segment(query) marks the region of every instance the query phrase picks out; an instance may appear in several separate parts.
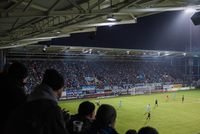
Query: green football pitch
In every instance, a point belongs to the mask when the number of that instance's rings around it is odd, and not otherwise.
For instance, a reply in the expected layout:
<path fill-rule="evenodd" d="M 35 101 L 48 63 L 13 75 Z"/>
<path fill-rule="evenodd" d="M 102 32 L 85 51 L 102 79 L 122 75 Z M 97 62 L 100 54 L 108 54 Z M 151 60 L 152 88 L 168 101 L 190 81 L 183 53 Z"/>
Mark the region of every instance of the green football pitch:
<path fill-rule="evenodd" d="M 181 91 L 174 93 L 163 93 L 147 95 L 127 96 L 123 97 L 119 97 L 104 99 L 99 99 L 102 104 L 109 104 L 115 107 L 117 111 L 116 130 L 121 134 L 125 133 L 129 129 L 133 129 L 137 130 L 144 126 L 150 126 L 154 127 L 158 130 L 160 134 L 196 134 L 200 133 L 200 90 L 194 90 L 190 91 Z M 59 105 L 63 108 L 69 110 L 71 114 L 75 114 L 78 108 L 78 106 L 81 102 L 87 100 L 85 99 L 81 100 L 76 100 L 62 101 Z M 147 104 L 151 104 L 151 119 L 147 122 L 145 113 Z M 158 101 L 158 107 L 154 108 L 155 99 L 159 100 Z M 182 95 L 184 95 L 185 99 L 184 103 L 181 102 Z M 119 109 L 119 105 L 120 99 L 122 102 L 122 107 Z M 95 103 L 95 99 L 90 99 L 88 100 Z M 166 98 L 167 94 L 169 96 L 169 100 L 167 102 Z M 96 109 L 98 108 L 96 105 Z"/>

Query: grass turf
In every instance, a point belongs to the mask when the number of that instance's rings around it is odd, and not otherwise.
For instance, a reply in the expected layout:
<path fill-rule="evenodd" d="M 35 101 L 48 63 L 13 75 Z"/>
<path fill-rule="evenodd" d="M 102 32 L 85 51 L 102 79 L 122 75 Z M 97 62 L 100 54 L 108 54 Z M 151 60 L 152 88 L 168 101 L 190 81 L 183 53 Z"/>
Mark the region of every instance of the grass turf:
<path fill-rule="evenodd" d="M 140 95 L 134 96 L 120 97 L 104 99 L 100 99 L 101 104 L 110 104 L 115 107 L 117 111 L 116 130 L 121 134 L 125 133 L 129 129 L 134 129 L 138 130 L 144 126 L 150 126 L 154 127 L 158 130 L 160 134 L 196 134 L 200 133 L 200 90 L 194 90 L 190 91 L 182 91 L 176 92 L 176 96 L 175 100 L 173 99 L 174 93 L 163 93 L 147 95 Z M 85 99 L 83 100 L 77 100 L 63 101 L 59 103 L 60 106 L 70 111 L 71 114 L 75 114 L 78 108 L 78 106 L 81 102 L 87 100 Z M 147 104 L 151 104 L 151 119 L 147 122 L 145 113 Z M 154 108 L 154 102 L 157 97 L 158 101 L 158 107 Z M 184 95 L 185 99 L 184 103 L 181 102 L 182 95 Z M 119 108 L 119 103 L 120 99 L 122 102 L 122 106 L 123 107 Z M 96 99 L 86 99 L 94 103 Z M 170 100 L 166 101 L 166 95 L 169 95 L 169 99 Z M 97 110 L 97 105 L 96 108 Z"/>

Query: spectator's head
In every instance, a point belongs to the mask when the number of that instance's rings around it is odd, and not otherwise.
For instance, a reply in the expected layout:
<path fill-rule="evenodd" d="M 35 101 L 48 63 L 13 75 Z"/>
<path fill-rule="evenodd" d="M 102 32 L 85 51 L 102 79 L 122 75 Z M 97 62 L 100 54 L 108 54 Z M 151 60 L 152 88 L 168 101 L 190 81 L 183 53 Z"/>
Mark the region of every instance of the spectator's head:
<path fill-rule="evenodd" d="M 148 126 L 141 128 L 138 132 L 138 134 L 159 134 L 157 130 L 155 128 Z"/>
<path fill-rule="evenodd" d="M 86 117 L 90 119 L 93 119 L 95 110 L 95 105 L 92 103 L 88 101 L 85 101 L 83 102 L 79 105 L 78 112 L 79 115 L 82 116 Z"/>
<path fill-rule="evenodd" d="M 114 129 L 117 114 L 115 108 L 113 106 L 106 104 L 102 104 L 98 109 L 96 115 L 96 122 L 99 127 L 106 127 L 110 126 L 108 127 L 113 127 Z"/>
<path fill-rule="evenodd" d="M 26 83 L 26 79 L 28 75 L 28 69 L 25 67 L 26 66 L 19 62 L 14 62 L 13 65 L 12 63 L 8 69 L 8 76 L 12 77 L 11 78 L 16 80 L 22 83 Z"/>
<path fill-rule="evenodd" d="M 42 83 L 47 85 L 51 87 L 53 90 L 53 91 L 57 93 L 57 97 L 60 98 L 62 93 L 62 89 L 64 85 L 64 79 L 62 75 L 54 69 L 47 69 L 45 72 L 45 73 L 43 77 Z"/>
<path fill-rule="evenodd" d="M 137 134 L 137 131 L 133 129 L 131 129 L 127 130 L 128 131 L 124 134 Z"/>

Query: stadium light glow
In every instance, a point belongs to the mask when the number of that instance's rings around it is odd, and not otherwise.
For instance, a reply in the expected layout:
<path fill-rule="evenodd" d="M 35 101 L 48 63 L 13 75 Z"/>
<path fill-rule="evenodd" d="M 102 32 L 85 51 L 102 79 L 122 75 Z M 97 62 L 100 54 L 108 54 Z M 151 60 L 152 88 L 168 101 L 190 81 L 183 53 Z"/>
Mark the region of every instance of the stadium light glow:
<path fill-rule="evenodd" d="M 87 51 L 89 50 L 82 49 L 82 53 L 84 53 L 84 54 L 89 52 Z"/>
<path fill-rule="evenodd" d="M 195 13 L 196 11 L 196 9 L 191 7 L 187 7 L 185 10 L 185 13 Z"/>
<path fill-rule="evenodd" d="M 109 16 L 107 16 L 107 21 L 114 22 L 116 21 L 116 18 L 113 17 L 113 15 Z"/>
<path fill-rule="evenodd" d="M 111 24 L 107 26 L 111 27 L 114 25 Z"/>
<path fill-rule="evenodd" d="M 89 49 L 89 53 L 91 54 L 92 53 L 92 49 Z"/>
<path fill-rule="evenodd" d="M 158 52 L 158 56 L 160 56 L 160 52 Z"/>
<path fill-rule="evenodd" d="M 87 24 L 79 25 L 78 27 L 84 28 L 87 27 L 92 27 L 107 26 L 114 25 L 129 24 L 135 24 L 136 22 L 136 20 L 134 19 L 130 19 L 132 20 L 124 20 L 120 21 L 116 22 L 118 21 L 114 22 L 103 22 L 99 23 Z"/>
<path fill-rule="evenodd" d="M 130 51 L 126 51 L 127 55 L 131 54 L 130 53 Z"/>
<path fill-rule="evenodd" d="M 45 44 L 42 50 L 44 52 L 46 52 L 47 48 L 47 44 L 46 46 Z"/>
<path fill-rule="evenodd" d="M 183 53 L 183 56 L 186 56 L 186 53 Z"/>
<path fill-rule="evenodd" d="M 171 54 L 169 52 L 164 52 L 166 53 L 163 55 L 168 56 Z"/>

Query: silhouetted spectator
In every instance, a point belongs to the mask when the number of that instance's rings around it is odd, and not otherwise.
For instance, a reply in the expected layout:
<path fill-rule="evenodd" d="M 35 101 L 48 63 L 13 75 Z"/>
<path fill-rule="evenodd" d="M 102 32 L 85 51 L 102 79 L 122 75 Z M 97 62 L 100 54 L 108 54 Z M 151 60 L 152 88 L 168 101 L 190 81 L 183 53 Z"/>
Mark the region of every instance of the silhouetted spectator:
<path fill-rule="evenodd" d="M 133 129 L 129 129 L 125 134 L 137 134 L 137 131 Z"/>
<path fill-rule="evenodd" d="M 1 122 L 0 126 L 1 128 L 0 132 L 1 134 L 5 126 L 7 120 L 10 115 L 15 109 L 26 101 L 26 95 L 24 90 L 24 86 L 26 82 L 28 74 L 28 70 L 27 69 L 23 64 L 18 62 L 14 62 L 8 69 L 7 74 L 6 72 L 0 81 L 0 84 L 1 94 L 0 96 L 1 114 L 0 116 Z"/>
<path fill-rule="evenodd" d="M 82 102 L 79 106 L 78 110 L 78 114 L 72 115 L 70 120 L 69 123 L 68 127 L 67 127 L 70 133 L 72 134 L 79 133 L 79 130 L 77 130 L 75 122 L 76 124 L 77 120 L 78 122 L 82 122 L 82 124 L 80 132 L 83 132 L 87 130 L 91 125 L 94 119 L 95 113 L 95 105 L 92 103 L 88 101 L 86 101 Z"/>
<path fill-rule="evenodd" d="M 68 133 L 66 128 L 65 127 L 64 119 L 62 110 L 61 109 L 58 105 L 57 100 L 61 97 L 62 91 L 64 84 L 64 80 L 62 75 L 55 70 L 53 69 L 50 69 L 46 70 L 41 84 L 37 86 L 33 92 L 30 95 L 27 100 L 28 102 L 23 106 L 18 109 L 11 117 L 7 125 L 6 134 L 60 134 L 66 134 Z"/>
<path fill-rule="evenodd" d="M 157 130 L 155 128 L 148 126 L 144 127 L 142 127 L 138 132 L 138 134 L 159 134 Z"/>
<path fill-rule="evenodd" d="M 87 134 L 118 134 L 116 130 L 115 129 L 115 123 L 117 114 L 115 108 L 113 106 L 106 104 L 102 104 L 98 109 L 97 111 L 96 118 L 94 122 L 87 132 L 84 133 Z"/>

